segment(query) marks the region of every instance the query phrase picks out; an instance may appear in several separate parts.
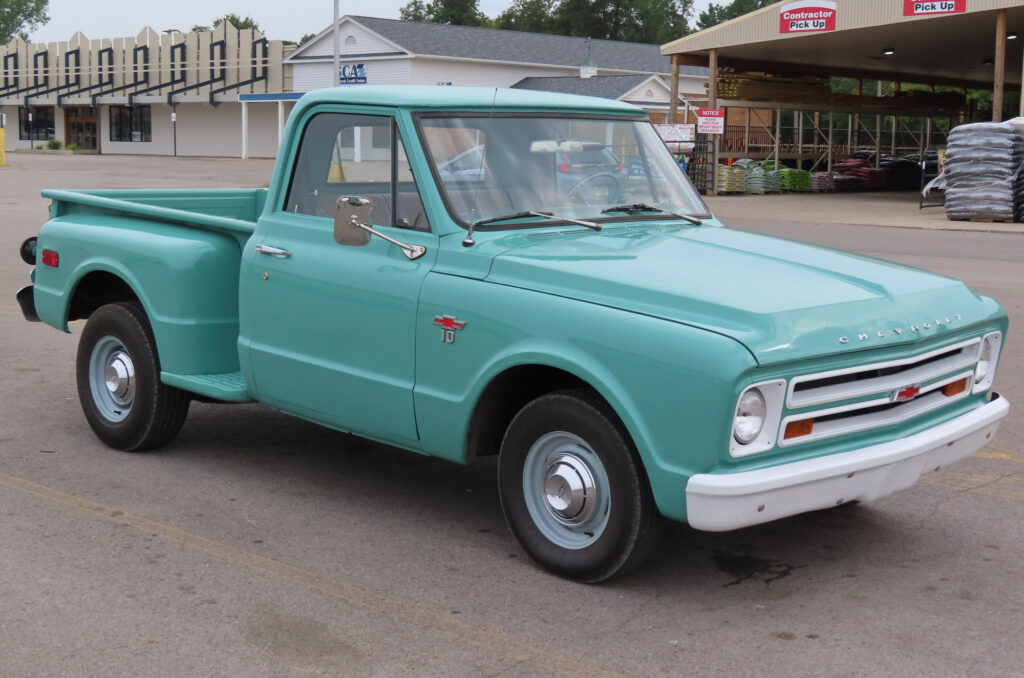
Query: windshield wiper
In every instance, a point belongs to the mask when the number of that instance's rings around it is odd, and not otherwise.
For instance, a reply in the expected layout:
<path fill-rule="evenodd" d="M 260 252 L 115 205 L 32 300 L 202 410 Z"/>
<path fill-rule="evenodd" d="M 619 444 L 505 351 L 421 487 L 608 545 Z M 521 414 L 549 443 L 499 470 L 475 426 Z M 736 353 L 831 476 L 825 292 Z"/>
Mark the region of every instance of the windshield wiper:
<path fill-rule="evenodd" d="M 463 247 L 469 247 L 476 243 L 472 236 L 475 228 L 482 225 L 520 218 L 533 217 L 538 217 L 550 220 L 562 221 L 582 225 L 597 231 L 603 230 L 601 226 L 595 222 L 575 219 L 556 215 L 551 212 L 527 211 L 498 216 L 472 222 L 469 226 L 466 238 L 462 241 Z"/>
<path fill-rule="evenodd" d="M 698 226 L 704 224 L 701 220 L 695 217 L 690 216 L 677 213 L 652 205 L 645 203 L 634 203 L 615 206 L 602 210 L 602 214 L 614 212 L 624 212 L 630 214 L 634 214 L 642 212 L 657 212 L 681 219 Z"/>

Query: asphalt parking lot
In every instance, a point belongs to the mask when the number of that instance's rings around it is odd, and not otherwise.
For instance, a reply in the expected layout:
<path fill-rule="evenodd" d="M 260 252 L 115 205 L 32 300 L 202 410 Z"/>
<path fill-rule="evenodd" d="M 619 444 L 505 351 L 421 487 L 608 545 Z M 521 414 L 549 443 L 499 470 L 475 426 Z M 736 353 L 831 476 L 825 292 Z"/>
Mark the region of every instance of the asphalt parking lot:
<path fill-rule="evenodd" d="M 260 186 L 270 181 L 270 161 L 10 154 L 0 173 L 0 540 L 0 676 L 585 676 L 1011 676 L 1024 664 L 1024 441 L 1024 426 L 1014 412 L 990 447 L 901 493 L 868 505 L 849 506 L 730 533 L 706 534 L 676 524 L 666 530 L 663 549 L 640 573 L 608 585 L 588 588 L 540 572 L 520 553 L 501 518 L 492 461 L 464 467 L 401 452 L 308 424 L 257 405 L 194 405 L 180 437 L 156 453 L 128 454 L 105 449 L 89 431 L 77 402 L 73 362 L 81 323 L 69 335 L 21 319 L 13 294 L 29 280 L 16 248 L 47 218 L 40 188 Z M 1000 301 L 1011 315 L 1011 331 L 995 386 L 1018 408 L 1024 400 L 1024 234 L 871 226 L 871 214 L 916 220 L 916 199 L 881 196 L 888 206 L 868 208 L 848 196 L 823 196 L 797 204 L 778 197 L 712 198 L 711 205 L 733 226 L 862 252 L 952 275 Z"/>

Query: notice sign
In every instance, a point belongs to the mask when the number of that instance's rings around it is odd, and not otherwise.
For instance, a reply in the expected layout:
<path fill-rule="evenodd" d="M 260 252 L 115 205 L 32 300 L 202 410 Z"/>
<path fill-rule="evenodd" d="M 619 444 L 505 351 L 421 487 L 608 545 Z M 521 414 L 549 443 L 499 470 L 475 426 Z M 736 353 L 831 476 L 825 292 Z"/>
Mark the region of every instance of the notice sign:
<path fill-rule="evenodd" d="M 966 0 L 904 0 L 904 16 L 915 16 L 941 14 L 953 14 L 966 12 Z"/>
<path fill-rule="evenodd" d="M 784 34 L 794 33 L 836 31 L 837 3 L 831 0 L 799 0 L 783 5 L 780 10 L 780 32 Z"/>
<path fill-rule="evenodd" d="M 725 109 L 698 109 L 698 119 L 697 132 L 703 134 L 724 134 L 725 128 Z"/>

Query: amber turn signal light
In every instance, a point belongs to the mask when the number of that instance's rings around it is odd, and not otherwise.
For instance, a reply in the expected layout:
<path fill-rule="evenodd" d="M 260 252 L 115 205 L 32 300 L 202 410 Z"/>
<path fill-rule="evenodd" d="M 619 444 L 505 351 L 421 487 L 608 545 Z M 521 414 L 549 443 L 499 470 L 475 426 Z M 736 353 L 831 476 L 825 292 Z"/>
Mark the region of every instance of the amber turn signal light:
<path fill-rule="evenodd" d="M 968 379 L 966 377 L 955 382 L 950 383 L 943 386 L 943 394 L 947 397 L 952 397 L 960 394 L 967 390 L 968 384 Z"/>
<path fill-rule="evenodd" d="M 806 436 L 811 434 L 813 430 L 814 419 L 806 419 L 804 420 L 792 421 L 787 424 L 784 434 L 784 439 L 789 439 Z"/>

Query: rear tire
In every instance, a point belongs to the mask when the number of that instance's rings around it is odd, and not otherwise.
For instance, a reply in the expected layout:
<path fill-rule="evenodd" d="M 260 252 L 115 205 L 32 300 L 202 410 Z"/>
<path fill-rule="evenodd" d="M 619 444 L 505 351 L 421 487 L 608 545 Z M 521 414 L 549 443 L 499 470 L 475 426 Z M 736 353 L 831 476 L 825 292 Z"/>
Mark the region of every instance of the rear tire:
<path fill-rule="evenodd" d="M 153 333 L 146 314 L 139 304 L 132 302 L 121 302 L 102 306 L 91 315 L 82 334 L 77 353 L 76 374 L 79 397 L 85 417 L 96 435 L 108 446 L 125 451 L 140 451 L 157 447 L 172 440 L 181 429 L 187 415 L 190 399 L 186 392 L 164 385 L 160 380 L 160 365 Z"/>
<path fill-rule="evenodd" d="M 499 458 L 499 489 L 505 518 L 518 543 L 538 564 L 555 574 L 584 583 L 598 583 L 626 573 L 641 564 L 657 545 L 661 518 L 656 509 L 644 470 L 631 441 L 608 406 L 592 392 L 580 388 L 544 394 L 526 405 L 513 420 L 504 437 Z"/>

